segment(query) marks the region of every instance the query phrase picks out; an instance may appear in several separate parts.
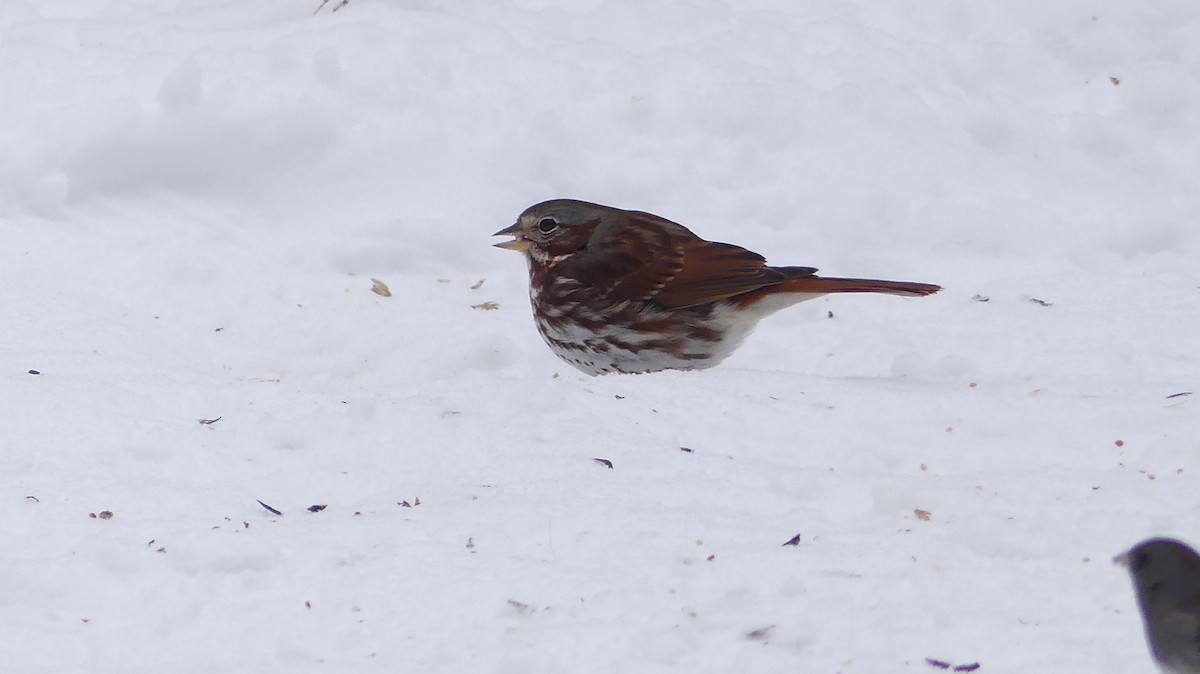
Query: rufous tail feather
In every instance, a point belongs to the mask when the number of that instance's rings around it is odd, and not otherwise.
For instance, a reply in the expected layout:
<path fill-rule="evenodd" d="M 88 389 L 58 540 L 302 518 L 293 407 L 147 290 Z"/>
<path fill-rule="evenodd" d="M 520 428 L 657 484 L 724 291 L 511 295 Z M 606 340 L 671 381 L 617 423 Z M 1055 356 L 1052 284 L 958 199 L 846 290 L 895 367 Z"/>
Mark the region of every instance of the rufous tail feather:
<path fill-rule="evenodd" d="M 778 289 L 782 292 L 791 292 L 821 294 L 844 293 L 879 293 L 914 297 L 931 295 L 941 290 L 941 286 L 917 282 L 828 277 L 807 276 L 785 280 Z"/>

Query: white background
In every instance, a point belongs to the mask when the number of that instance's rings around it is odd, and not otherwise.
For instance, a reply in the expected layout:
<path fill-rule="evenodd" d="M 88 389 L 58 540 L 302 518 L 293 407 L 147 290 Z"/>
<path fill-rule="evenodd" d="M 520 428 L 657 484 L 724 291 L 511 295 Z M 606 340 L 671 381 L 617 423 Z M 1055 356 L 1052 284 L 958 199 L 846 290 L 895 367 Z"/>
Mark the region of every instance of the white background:
<path fill-rule="evenodd" d="M 991 672 L 1152 673 L 1127 577 L 1110 557 L 1154 533 L 1200 542 L 1200 401 L 1200 365 L 1200 6 L 1193 2 L 1038 2 L 532 1 L 354 0 L 335 13 L 302 0 L 5 0 L 0 10 L 0 561 L 0 660 L 7 671 L 42 672 L 936 672 L 926 657 Z M 522 259 L 488 244 L 530 203 L 564 196 L 654 212 L 783 264 L 819 266 L 825 274 L 937 282 L 946 289 L 934 298 L 836 297 L 805 303 L 766 320 L 737 354 L 714 371 L 589 378 L 556 360 L 532 328 Z M 371 292 L 372 277 L 391 287 L 390 299 Z"/>

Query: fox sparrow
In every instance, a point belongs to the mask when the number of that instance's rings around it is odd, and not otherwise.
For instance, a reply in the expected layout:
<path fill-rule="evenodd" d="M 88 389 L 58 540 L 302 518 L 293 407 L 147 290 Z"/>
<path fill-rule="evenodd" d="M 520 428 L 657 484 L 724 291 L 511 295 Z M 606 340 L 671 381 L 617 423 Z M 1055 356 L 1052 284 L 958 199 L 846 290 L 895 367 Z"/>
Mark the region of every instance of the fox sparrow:
<path fill-rule="evenodd" d="M 941 287 L 923 283 L 816 276 L 813 267 L 771 267 L 760 255 L 735 245 L 706 241 L 679 224 L 645 212 L 629 211 L 576 200 L 556 199 L 531 206 L 520 215 L 516 223 L 495 234 L 515 237 L 496 246 L 525 253 L 530 273 L 530 296 L 537 328 L 554 353 L 577 369 L 592 375 L 615 372 L 644 373 L 670 369 L 687 370 L 713 367 L 731 354 L 763 317 L 796 303 L 831 293 L 880 293 L 919 297 L 937 292 Z"/>
<path fill-rule="evenodd" d="M 1200 555 L 1190 547 L 1174 539 L 1158 538 L 1141 542 L 1126 553 L 1117 557 L 1115 561 L 1127 567 L 1131 575 L 1144 623 L 1146 637 L 1153 657 L 1164 671 L 1170 674 L 1200 674 Z"/>

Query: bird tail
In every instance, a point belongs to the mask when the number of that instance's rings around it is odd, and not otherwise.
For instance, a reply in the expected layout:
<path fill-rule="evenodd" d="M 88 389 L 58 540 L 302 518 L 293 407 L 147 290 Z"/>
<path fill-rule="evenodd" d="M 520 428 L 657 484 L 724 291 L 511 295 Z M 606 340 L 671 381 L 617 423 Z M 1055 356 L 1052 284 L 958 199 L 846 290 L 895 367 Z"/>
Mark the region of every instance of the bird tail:
<path fill-rule="evenodd" d="M 813 294 L 852 293 L 878 293 L 914 297 L 931 295 L 941 290 L 941 286 L 918 282 L 810 276 L 802 276 L 788 279 L 783 282 L 781 290 L 789 292 Z"/>

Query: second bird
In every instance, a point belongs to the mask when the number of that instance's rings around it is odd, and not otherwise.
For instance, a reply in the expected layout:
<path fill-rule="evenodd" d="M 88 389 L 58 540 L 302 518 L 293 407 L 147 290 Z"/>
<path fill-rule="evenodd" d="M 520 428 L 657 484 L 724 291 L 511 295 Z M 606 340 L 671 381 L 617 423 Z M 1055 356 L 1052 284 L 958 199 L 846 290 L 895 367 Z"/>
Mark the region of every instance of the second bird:
<path fill-rule="evenodd" d="M 1143 620 L 1146 638 L 1153 656 L 1166 674 L 1200 674 L 1200 554 L 1187 545 L 1177 540 L 1166 538 L 1156 538 L 1142 542 L 1114 560 L 1127 567 L 1130 573 Z"/>
<path fill-rule="evenodd" d="M 729 356 L 762 318 L 793 304 L 832 293 L 876 293 L 925 297 L 942 289 L 937 285 L 915 282 L 817 276 L 815 267 L 769 267 L 762 256 L 735 245 L 704 240 L 683 226 L 650 213 L 624 210 L 576 200 L 557 199 L 530 206 L 514 224 L 495 234 L 515 237 L 496 246 L 525 253 L 530 273 L 530 296 L 537 328 L 555 355 L 587 374 L 654 372 L 669 369 L 685 370 L 711 368 Z"/>

